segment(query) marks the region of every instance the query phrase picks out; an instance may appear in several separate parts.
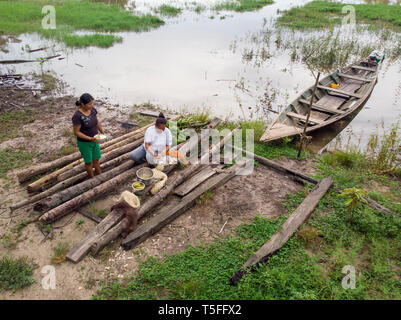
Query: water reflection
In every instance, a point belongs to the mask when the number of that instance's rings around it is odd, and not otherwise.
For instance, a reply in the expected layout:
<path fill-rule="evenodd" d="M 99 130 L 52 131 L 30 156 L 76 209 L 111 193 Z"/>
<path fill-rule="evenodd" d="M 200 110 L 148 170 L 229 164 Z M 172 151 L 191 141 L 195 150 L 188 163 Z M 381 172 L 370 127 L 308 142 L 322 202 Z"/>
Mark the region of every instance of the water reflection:
<path fill-rule="evenodd" d="M 327 30 L 309 33 L 276 30 L 273 23 L 279 11 L 305 4 L 310 0 L 282 0 L 257 11 L 244 13 L 204 11 L 199 14 L 192 11 L 185 11 L 179 17 L 168 19 L 163 27 L 144 33 L 117 33 L 125 40 L 109 49 L 93 48 L 73 50 L 65 48 L 59 44 L 52 51 L 48 51 L 49 55 L 59 50 L 67 59 L 46 62 L 43 68 L 53 70 L 69 84 L 71 93 L 77 96 L 84 92 L 90 92 L 97 97 L 108 99 L 128 108 L 133 105 L 149 102 L 168 109 L 190 111 L 203 107 L 209 108 L 212 114 L 225 118 L 273 118 L 276 114 L 268 110 L 279 111 L 314 82 L 313 76 L 302 60 L 302 45 L 312 39 L 327 36 Z M 395 116 L 401 112 L 400 95 L 401 88 L 400 63 L 386 60 L 380 73 L 378 83 L 365 107 L 352 122 L 354 129 L 373 127 L 377 121 L 391 122 Z M 43 52 L 29 54 L 22 49 L 27 43 L 32 48 L 54 45 L 54 41 L 44 40 L 37 35 L 20 35 L 21 43 L 9 43 L 7 49 L 11 52 L 0 55 L 1 59 L 22 58 L 33 59 L 43 56 Z M 378 34 L 365 34 L 365 38 L 355 42 L 355 46 L 368 44 L 374 47 L 376 43 L 384 44 L 392 42 L 392 38 L 385 40 Z M 161 0 L 149 1 L 135 1 L 135 10 L 143 12 L 166 2 Z M 41 72 L 39 64 L 23 64 L 12 67 L 14 72 L 22 73 L 32 71 Z M 187 5 L 196 6 L 199 2 L 176 1 L 183 7 Z M 118 1 L 119 5 L 130 6 L 134 1 Z M 362 51 L 358 50 L 346 59 L 350 61 Z M 1 66 L 0 72 L 7 72 L 6 67 Z M 215 1 L 207 1 L 211 6 Z"/>

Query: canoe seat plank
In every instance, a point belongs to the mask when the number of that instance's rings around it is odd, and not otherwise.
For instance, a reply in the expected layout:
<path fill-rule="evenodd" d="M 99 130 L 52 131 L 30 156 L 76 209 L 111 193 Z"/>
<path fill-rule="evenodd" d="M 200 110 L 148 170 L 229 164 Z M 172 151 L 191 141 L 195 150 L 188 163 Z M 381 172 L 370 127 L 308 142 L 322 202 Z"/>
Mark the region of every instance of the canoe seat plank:
<path fill-rule="evenodd" d="M 299 119 L 305 121 L 307 117 L 303 115 L 292 112 L 287 112 L 286 114 L 291 117 Z M 309 120 L 310 123 L 318 124 L 323 122 L 325 121 L 321 120 L 310 117 Z"/>
<path fill-rule="evenodd" d="M 363 70 L 375 72 L 377 70 L 374 68 L 370 68 L 356 65 L 352 65 L 351 68 L 361 70 Z"/>
<path fill-rule="evenodd" d="M 347 91 L 336 89 L 333 88 L 320 85 L 318 85 L 318 88 L 321 89 L 334 92 L 341 94 L 350 96 L 358 98 L 362 98 L 363 97 L 359 94 Z"/>
<path fill-rule="evenodd" d="M 313 103 L 312 106 L 312 110 L 320 111 L 331 114 L 340 114 L 344 113 L 344 112 L 340 110 L 336 110 Z M 310 103 L 311 102 L 305 99 L 299 99 L 298 101 L 308 106 L 309 106 Z"/>
<path fill-rule="evenodd" d="M 345 78 L 361 81 L 366 82 L 371 82 L 372 80 L 373 79 L 368 79 L 356 76 L 346 74 L 342 73 L 338 73 L 338 76 Z"/>

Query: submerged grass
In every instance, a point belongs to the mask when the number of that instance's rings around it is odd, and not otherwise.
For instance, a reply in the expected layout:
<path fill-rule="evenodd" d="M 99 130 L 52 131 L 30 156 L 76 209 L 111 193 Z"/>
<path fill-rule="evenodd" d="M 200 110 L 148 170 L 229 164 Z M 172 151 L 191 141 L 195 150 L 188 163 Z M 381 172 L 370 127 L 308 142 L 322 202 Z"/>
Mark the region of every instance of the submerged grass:
<path fill-rule="evenodd" d="M 252 11 L 260 9 L 265 6 L 273 3 L 275 1 L 271 0 L 240 0 L 236 1 L 227 1 L 216 5 L 214 9 L 218 11 L 223 10 L 237 11 L 238 12 Z"/>
<path fill-rule="evenodd" d="M 166 16 L 172 17 L 177 16 L 182 12 L 182 9 L 174 7 L 169 5 L 164 4 L 160 6 L 155 10 L 155 11 L 160 14 Z"/>
<path fill-rule="evenodd" d="M 283 15 L 277 19 L 278 25 L 284 26 L 297 29 L 322 28 L 329 28 L 341 23 L 343 18 L 349 13 L 342 13 L 343 7 L 347 5 L 346 3 L 342 3 L 325 1 L 313 1 L 301 7 L 297 7 L 283 12 Z M 381 27 L 388 27 L 401 32 L 401 6 L 397 4 L 392 5 L 386 4 L 350 4 L 355 8 L 356 20 L 357 23 L 367 23 L 377 25 Z"/>
<path fill-rule="evenodd" d="M 31 163 L 32 159 L 36 155 L 25 151 L 20 149 L 16 149 L 8 147 L 0 150 L 0 178 L 6 178 L 6 174 L 8 171 L 26 166 Z"/>
<path fill-rule="evenodd" d="M 62 0 L 56 1 L 27 1 L 0 1 L 0 28 L 4 34 L 19 34 L 27 32 L 37 32 L 48 38 L 53 38 L 59 41 L 63 41 L 67 46 L 74 47 L 84 47 L 91 46 L 108 47 L 117 42 L 121 42 L 122 38 L 111 34 L 99 34 L 79 35 L 73 33 L 78 30 L 101 32 L 138 31 L 146 31 L 158 27 L 164 23 L 160 18 L 150 15 L 136 16 L 131 14 L 120 7 L 113 4 L 109 5 L 101 2 L 77 1 L 66 1 Z M 43 16 L 41 8 L 45 5 L 53 5 L 56 10 L 56 17 L 57 29 L 42 29 L 42 22 Z"/>

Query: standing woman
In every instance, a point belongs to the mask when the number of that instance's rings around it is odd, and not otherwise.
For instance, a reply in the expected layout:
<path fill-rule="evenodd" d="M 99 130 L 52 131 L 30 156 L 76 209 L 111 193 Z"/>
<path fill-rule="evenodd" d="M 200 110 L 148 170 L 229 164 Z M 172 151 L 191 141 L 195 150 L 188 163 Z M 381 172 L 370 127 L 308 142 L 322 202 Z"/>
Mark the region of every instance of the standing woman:
<path fill-rule="evenodd" d="M 90 178 L 94 177 L 93 167 L 97 174 L 101 174 L 100 161 L 101 155 L 99 143 L 97 143 L 95 137 L 99 131 L 104 135 L 104 131 L 100 123 L 97 118 L 97 110 L 93 107 L 94 99 L 89 93 L 84 93 L 76 103 L 78 107 L 72 118 L 73 128 L 74 133 L 77 137 L 77 144 L 85 163 L 85 168 Z"/>

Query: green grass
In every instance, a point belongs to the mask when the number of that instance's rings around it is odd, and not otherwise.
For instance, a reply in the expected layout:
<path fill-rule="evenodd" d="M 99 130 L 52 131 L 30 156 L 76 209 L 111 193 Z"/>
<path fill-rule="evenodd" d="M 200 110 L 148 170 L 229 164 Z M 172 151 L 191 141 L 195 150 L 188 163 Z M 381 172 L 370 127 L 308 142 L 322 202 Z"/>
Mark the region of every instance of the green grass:
<path fill-rule="evenodd" d="M 359 152 L 343 152 L 337 151 L 316 158 L 315 166 L 317 170 L 315 177 L 319 179 L 331 175 L 334 179 L 335 186 L 342 189 L 353 187 L 370 189 L 369 196 L 394 212 L 395 215 L 382 214 L 362 204 L 349 212 L 344 199 L 332 188 L 320 201 L 313 214 L 278 252 L 253 272 L 246 274 L 236 287 L 230 286 L 228 280 L 256 250 L 268 240 L 281 226 L 285 220 L 311 191 L 312 186 L 308 185 L 298 193 L 289 195 L 283 203 L 289 213 L 271 220 L 255 216 L 253 221 L 237 228 L 235 234 L 224 238 L 219 238 L 209 245 L 191 246 L 181 252 L 159 259 L 152 257 L 146 257 L 140 262 L 139 270 L 123 283 L 115 281 L 102 282 L 102 287 L 92 299 L 330 299 L 401 299 L 401 293 L 401 194 L 400 180 L 387 175 L 375 173 L 375 164 Z M 271 158 L 296 156 L 296 150 L 288 144 L 282 143 L 274 145 L 255 144 L 255 153 Z M 346 264 L 356 267 L 356 290 L 347 290 L 341 287 L 341 282 L 344 276 L 341 271 Z"/>
<path fill-rule="evenodd" d="M 283 15 L 277 19 L 278 25 L 284 26 L 297 29 L 324 28 L 332 27 L 342 22 L 342 19 L 347 15 L 342 13 L 342 9 L 347 3 L 340 3 L 324 1 L 313 1 L 301 7 L 293 8 L 287 11 L 284 11 Z M 357 23 L 367 23 L 391 28 L 397 31 L 401 30 L 401 5 L 373 4 L 351 4 L 355 8 L 356 20 Z"/>
<path fill-rule="evenodd" d="M 21 129 L 23 125 L 34 122 L 35 120 L 34 115 L 37 114 L 37 111 L 30 109 L 18 111 L 6 111 L 0 112 L 0 143 L 6 140 L 12 139 L 21 136 Z"/>
<path fill-rule="evenodd" d="M 33 271 L 32 266 L 28 264 L 27 260 L 24 258 L 16 258 L 4 256 L 0 261 L 0 291 L 7 290 L 11 290 L 15 292 L 17 290 L 29 286 L 36 281 L 32 279 Z"/>
<path fill-rule="evenodd" d="M 35 154 L 25 152 L 24 150 L 21 150 L 8 147 L 0 150 L 0 178 L 6 178 L 6 173 L 11 170 L 19 168 L 28 166 L 31 162 L 31 161 Z"/>
<path fill-rule="evenodd" d="M 229 1 L 216 5 L 214 9 L 218 11 L 223 10 L 235 11 L 239 12 L 252 11 L 260 9 L 265 6 L 273 3 L 273 1 L 271 0 L 240 0 L 236 1 Z"/>
<path fill-rule="evenodd" d="M 56 248 L 54 248 L 54 253 L 51 259 L 51 263 L 54 264 L 60 264 L 66 261 L 66 256 L 70 249 L 67 243 L 58 243 Z"/>
<path fill-rule="evenodd" d="M 0 29 L 5 34 L 11 34 L 16 35 L 28 32 L 37 32 L 48 38 L 52 38 L 63 42 L 70 47 L 85 47 L 89 46 L 110 47 L 115 43 L 123 41 L 121 37 L 110 34 L 101 34 L 97 33 L 85 35 L 78 35 L 74 34 L 75 31 L 80 30 L 96 32 L 146 31 L 158 27 L 164 23 L 160 18 L 150 15 L 134 16 L 117 5 L 109 5 L 101 2 L 77 1 L 54 1 L 0 1 Z M 41 11 L 44 4 L 49 5 L 54 5 L 56 9 L 56 17 L 57 29 L 43 29 L 41 24 L 43 16 Z"/>
<path fill-rule="evenodd" d="M 182 11 L 182 9 L 174 7 L 169 5 L 164 4 L 160 6 L 154 11 L 164 16 L 175 17 L 173 16 L 178 16 Z"/>

